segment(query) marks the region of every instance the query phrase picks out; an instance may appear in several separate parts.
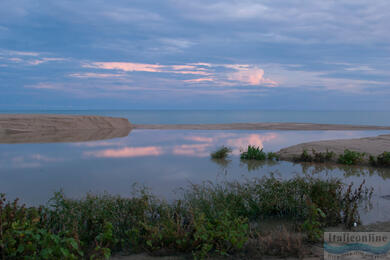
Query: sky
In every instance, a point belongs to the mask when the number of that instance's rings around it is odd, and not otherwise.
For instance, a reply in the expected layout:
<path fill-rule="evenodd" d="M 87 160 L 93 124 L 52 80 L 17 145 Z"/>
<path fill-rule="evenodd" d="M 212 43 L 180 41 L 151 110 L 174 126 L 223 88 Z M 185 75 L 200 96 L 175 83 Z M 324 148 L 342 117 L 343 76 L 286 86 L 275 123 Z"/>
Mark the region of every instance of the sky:
<path fill-rule="evenodd" d="M 0 110 L 77 109 L 256 109 L 279 110 L 390 110 L 390 0 L 299 0 L 295 1 L 285 0 L 119 0 L 113 1 L 93 0 L 1 0 L 0 5 Z"/>

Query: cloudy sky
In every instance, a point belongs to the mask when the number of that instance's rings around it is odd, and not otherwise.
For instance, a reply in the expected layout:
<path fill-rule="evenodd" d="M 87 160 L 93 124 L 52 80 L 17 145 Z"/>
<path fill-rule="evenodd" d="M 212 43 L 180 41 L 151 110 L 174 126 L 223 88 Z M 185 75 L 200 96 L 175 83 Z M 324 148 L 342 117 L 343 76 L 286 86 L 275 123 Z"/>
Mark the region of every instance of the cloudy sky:
<path fill-rule="evenodd" d="M 73 0 L 1 0 L 0 8 L 0 110 L 11 109 L 263 109 L 326 110 L 390 110 L 390 0 L 297 0 L 221 0 L 118 0 L 114 1 L 90 0 L 79 1 Z"/>

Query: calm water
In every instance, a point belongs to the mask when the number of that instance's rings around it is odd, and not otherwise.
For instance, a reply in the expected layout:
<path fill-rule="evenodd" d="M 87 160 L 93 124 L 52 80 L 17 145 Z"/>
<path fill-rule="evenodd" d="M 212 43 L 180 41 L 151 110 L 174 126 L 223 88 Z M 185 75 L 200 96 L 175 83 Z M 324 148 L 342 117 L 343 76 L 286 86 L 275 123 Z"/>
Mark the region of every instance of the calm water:
<path fill-rule="evenodd" d="M 389 111 L 271 111 L 249 110 L 184 110 L 180 111 L 176 110 L 60 110 L 38 111 L 0 111 L 0 113 L 43 113 L 66 114 L 73 114 L 115 116 L 128 118 L 130 122 L 138 124 L 158 124 L 203 123 L 227 123 L 250 122 L 292 122 L 315 123 L 353 124 L 376 125 L 390 125 Z"/>
<path fill-rule="evenodd" d="M 150 187 L 152 192 L 167 199 L 173 199 L 176 195 L 174 191 L 191 183 L 200 183 L 207 180 L 215 181 L 227 179 L 242 180 L 246 178 L 268 176 L 272 175 L 282 178 L 290 178 L 298 174 L 314 174 L 324 178 L 329 177 L 340 177 L 347 183 L 353 182 L 359 184 L 366 178 L 367 185 L 375 187 L 375 191 L 372 210 L 362 213 L 362 220 L 366 223 L 390 220 L 390 201 L 380 197 L 390 194 L 390 170 L 376 170 L 369 168 L 338 168 L 333 166 L 292 164 L 288 162 L 247 164 L 240 161 L 238 156 L 241 149 L 249 144 L 264 147 L 265 151 L 275 151 L 287 146 L 313 140 L 322 140 L 340 138 L 352 138 L 375 135 L 386 133 L 381 131 L 194 131 L 172 130 L 134 130 L 127 137 L 99 141 L 76 143 L 28 144 L 0 144 L 0 192 L 6 193 L 10 199 L 18 197 L 24 202 L 31 205 L 45 203 L 54 191 L 61 189 L 70 197 L 81 197 L 88 191 L 95 192 L 106 191 L 113 194 L 130 195 L 133 183 L 138 183 Z M 215 162 L 210 159 L 210 153 L 222 145 L 227 145 L 233 148 L 233 154 L 228 162 Z"/>

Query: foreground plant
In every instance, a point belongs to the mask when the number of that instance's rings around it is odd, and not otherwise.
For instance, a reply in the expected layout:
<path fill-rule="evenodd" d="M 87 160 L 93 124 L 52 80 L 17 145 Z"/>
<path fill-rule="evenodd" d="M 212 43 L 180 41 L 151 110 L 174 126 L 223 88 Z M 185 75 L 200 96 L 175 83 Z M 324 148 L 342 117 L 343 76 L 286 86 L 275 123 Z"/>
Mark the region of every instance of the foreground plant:
<path fill-rule="evenodd" d="M 255 238 L 261 244 L 261 252 L 275 252 L 266 248 L 267 244 L 273 248 L 278 245 L 283 245 L 284 254 L 291 252 L 301 252 L 300 240 L 291 239 L 298 245 L 289 249 L 288 244 L 290 240 L 280 240 L 281 244 L 269 243 L 256 235 L 262 232 L 251 225 L 265 218 L 285 217 L 303 224 L 302 228 L 308 240 L 317 240 L 324 226 L 343 224 L 350 228 L 351 223 L 359 222 L 358 205 L 369 198 L 373 193 L 362 184 L 355 190 L 352 185 L 347 187 L 337 179 L 322 180 L 306 176 L 284 180 L 273 178 L 250 179 L 244 182 L 230 181 L 215 183 L 207 182 L 184 189 L 182 199 L 168 203 L 159 199 L 144 188 L 136 188 L 132 197 L 128 198 L 106 194 L 98 195 L 89 194 L 81 199 L 68 199 L 62 192 L 56 193 L 47 206 L 29 208 L 19 205 L 18 201 L 8 202 L 2 194 L 0 205 L 0 252 L 3 259 L 106 259 L 114 252 L 121 251 L 131 253 L 145 252 L 155 254 L 191 254 L 196 258 L 204 258 L 215 255 L 230 255 L 246 251 Z"/>

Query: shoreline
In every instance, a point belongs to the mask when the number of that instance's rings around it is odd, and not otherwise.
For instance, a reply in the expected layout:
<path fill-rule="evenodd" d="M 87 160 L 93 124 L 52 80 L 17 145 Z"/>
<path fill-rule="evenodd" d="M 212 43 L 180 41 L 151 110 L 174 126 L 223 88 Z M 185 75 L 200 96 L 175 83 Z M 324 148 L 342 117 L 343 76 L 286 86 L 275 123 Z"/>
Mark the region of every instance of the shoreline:
<path fill-rule="evenodd" d="M 367 164 L 369 155 L 377 156 L 384 152 L 390 152 L 390 134 L 386 134 L 373 137 L 368 137 L 348 139 L 336 139 L 320 141 L 307 142 L 287 147 L 282 149 L 277 152 L 279 155 L 281 160 L 292 161 L 300 156 L 305 149 L 311 155 L 313 150 L 320 153 L 333 152 L 336 157 L 344 153 L 346 149 L 356 152 L 363 153 L 366 155 L 362 164 L 361 165 Z"/>
<path fill-rule="evenodd" d="M 328 130 L 390 130 L 390 126 L 361 125 L 333 124 L 325 124 L 303 123 L 295 123 L 239 123 L 217 124 L 132 124 L 132 129 L 159 130 L 274 130 L 297 131 L 305 131 Z"/>

